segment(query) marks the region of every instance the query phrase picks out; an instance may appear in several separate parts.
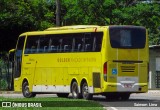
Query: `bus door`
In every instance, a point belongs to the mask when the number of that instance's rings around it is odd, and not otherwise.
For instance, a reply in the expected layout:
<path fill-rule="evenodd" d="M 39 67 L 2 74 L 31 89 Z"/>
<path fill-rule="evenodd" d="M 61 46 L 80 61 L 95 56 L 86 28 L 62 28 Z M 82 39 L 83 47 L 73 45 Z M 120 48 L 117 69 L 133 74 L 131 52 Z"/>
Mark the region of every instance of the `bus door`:
<path fill-rule="evenodd" d="M 35 83 L 33 82 L 37 82 L 37 83 L 40 81 L 34 80 L 35 76 L 36 66 L 37 62 L 35 57 L 34 56 L 36 55 L 28 54 L 24 54 L 24 59 L 23 57 L 24 64 L 23 69 L 23 73 L 28 80 L 28 82 L 31 90 L 33 90 L 31 88 L 34 86 L 31 86 Z"/>
<path fill-rule="evenodd" d="M 41 75 L 36 76 L 35 74 L 37 63 L 37 47 L 38 43 L 37 41 L 37 37 L 27 37 L 26 44 L 25 48 L 23 62 L 24 60 L 24 73 L 27 78 L 28 78 L 29 82 L 30 88 L 32 88 L 32 85 L 36 85 L 40 83 L 41 83 Z M 41 89 L 37 90 L 40 91 L 41 91 Z"/>
<path fill-rule="evenodd" d="M 24 35 L 23 37 L 19 37 L 19 38 L 16 51 L 15 52 L 15 56 L 14 71 L 14 80 L 15 84 L 14 82 L 15 85 L 14 86 L 16 90 L 20 90 L 20 86 L 21 88 L 20 84 L 21 85 L 19 81 L 20 81 L 21 72 L 23 71 L 21 71 L 22 67 L 22 58 L 23 50 L 25 39 Z"/>
<path fill-rule="evenodd" d="M 10 75 L 10 81 L 9 86 L 9 90 L 14 90 L 14 61 L 15 49 L 11 49 L 9 52 L 8 61 L 8 71 Z"/>

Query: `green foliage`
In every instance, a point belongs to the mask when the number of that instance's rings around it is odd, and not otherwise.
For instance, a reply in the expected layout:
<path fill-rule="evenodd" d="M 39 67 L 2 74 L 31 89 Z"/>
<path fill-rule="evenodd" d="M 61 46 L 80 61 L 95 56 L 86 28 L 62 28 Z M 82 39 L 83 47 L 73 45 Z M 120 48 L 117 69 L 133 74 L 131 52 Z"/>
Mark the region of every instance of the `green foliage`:
<path fill-rule="evenodd" d="M 5 81 L 3 77 L 4 73 L 6 73 L 6 66 L 7 66 L 3 60 L 1 58 L 0 61 L 0 90 L 6 90 L 8 86 L 7 83 L 6 79 Z"/>
<path fill-rule="evenodd" d="M 5 61 L 1 59 L 0 60 L 0 74 L 7 73 L 7 69 L 6 71 L 7 68 L 7 65 Z"/>
<path fill-rule="evenodd" d="M 160 30 L 157 28 L 160 27 L 160 5 L 158 0 L 152 0 L 152 2 L 143 2 L 140 0 L 61 0 L 61 24 L 64 25 L 92 24 L 99 25 L 139 25 L 144 26 L 148 29 L 149 33 L 149 38 L 150 44 L 156 44 L 159 40 L 160 34 Z M 3 48 L 14 48 L 19 34 L 26 31 L 43 30 L 47 28 L 55 25 L 56 6 L 55 0 L 0 0 L 1 7 L 0 8 L 0 27 L 1 31 L 0 35 L 0 39 L 2 46 L 0 46 L 0 50 L 3 50 Z M 6 41 L 10 42 L 9 45 L 5 43 Z M 13 47 L 7 47 L 4 45 L 11 46 Z"/>
<path fill-rule="evenodd" d="M 151 3 L 145 2 L 140 1 L 142 0 L 120 0 L 122 1 L 116 0 L 77 0 L 73 2 L 72 0 L 64 0 L 62 1 L 63 7 L 65 10 L 66 8 L 66 12 L 63 18 L 64 25 L 81 24 L 89 24 L 108 25 L 139 25 L 143 26 L 147 28 L 149 32 L 149 36 L 150 44 L 156 44 L 157 40 L 160 36 L 160 30 L 157 29 L 160 25 L 160 4 L 157 3 L 159 2 L 154 2 L 152 1 Z"/>
<path fill-rule="evenodd" d="M 7 90 L 8 85 L 6 80 L 2 79 L 0 79 L 0 90 Z"/>
<path fill-rule="evenodd" d="M 2 4 L 3 4 L 0 10 L 0 18 L 1 28 L 8 28 L 10 27 L 12 29 L 16 27 L 27 28 L 24 30 L 34 30 L 47 28 L 46 27 L 46 24 L 49 28 L 49 26 L 53 26 L 54 9 L 53 0 L 50 0 L 50 3 L 44 0 L 9 0 L 2 0 L 1 3 Z M 41 27 L 44 26 L 40 23 L 45 21 L 45 27 Z M 42 23 L 43 25 L 44 23 Z"/>
<path fill-rule="evenodd" d="M 7 51 L 12 48 L 15 48 L 16 42 L 18 38 L 19 35 L 24 32 L 29 31 L 43 30 L 49 27 L 54 26 L 55 18 L 54 20 L 55 14 L 55 0 L 0 0 L 1 7 L 0 8 L 0 31 L 1 29 L 0 38 L 0 50 L 2 51 L 7 50 Z"/>
<path fill-rule="evenodd" d="M 28 106 L 26 110 L 36 110 L 34 109 L 43 110 L 54 110 L 52 109 L 57 110 L 83 110 L 81 109 L 86 110 L 104 110 L 102 104 L 101 106 L 98 102 L 85 100 L 83 99 L 73 99 L 63 98 L 51 97 L 47 97 L 39 98 L 41 97 L 29 98 L 8 98 L 0 97 L 0 100 L 3 101 L 8 101 L 18 103 L 18 102 L 25 103 L 41 103 L 42 107 L 42 108 L 29 107 Z M 19 107 L 20 108 L 16 107 L 14 108 L 17 110 L 23 110 L 27 107 L 21 107 L 23 108 Z M 5 109 L 4 107 L 3 110 L 10 110 L 9 108 Z"/>

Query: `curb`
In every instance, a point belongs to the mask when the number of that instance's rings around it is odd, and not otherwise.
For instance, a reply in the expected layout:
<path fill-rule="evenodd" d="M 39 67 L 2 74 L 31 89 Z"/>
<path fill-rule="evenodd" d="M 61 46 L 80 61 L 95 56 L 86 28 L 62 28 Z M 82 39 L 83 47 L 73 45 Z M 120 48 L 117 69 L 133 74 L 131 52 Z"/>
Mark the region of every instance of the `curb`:
<path fill-rule="evenodd" d="M 154 93 L 159 94 L 160 94 L 160 90 L 149 90 L 148 93 L 151 93 L 156 94 Z"/>
<path fill-rule="evenodd" d="M 0 94 L 15 94 L 13 93 L 17 94 L 21 94 L 21 92 L 9 91 L 0 91 Z"/>

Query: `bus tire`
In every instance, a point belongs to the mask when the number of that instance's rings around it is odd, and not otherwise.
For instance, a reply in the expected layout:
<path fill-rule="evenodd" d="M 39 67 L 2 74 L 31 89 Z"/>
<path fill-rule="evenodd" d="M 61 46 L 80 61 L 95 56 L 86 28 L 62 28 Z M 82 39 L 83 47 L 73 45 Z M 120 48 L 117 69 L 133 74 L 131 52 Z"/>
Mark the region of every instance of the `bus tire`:
<path fill-rule="evenodd" d="M 22 86 L 22 92 L 24 97 L 29 98 L 37 96 L 36 95 L 36 93 L 34 93 L 30 92 L 29 87 L 27 86 L 29 86 L 28 82 L 24 82 Z"/>
<path fill-rule="evenodd" d="M 70 93 L 57 93 L 57 96 L 60 97 L 67 98 L 69 94 Z"/>
<path fill-rule="evenodd" d="M 80 95 L 79 90 L 77 82 L 73 82 L 71 86 L 71 90 L 72 96 L 74 99 L 78 99 L 81 98 L 81 93 Z"/>
<path fill-rule="evenodd" d="M 36 95 L 37 94 L 32 92 L 32 97 L 35 97 Z"/>
<path fill-rule="evenodd" d="M 82 95 L 83 99 L 90 100 L 92 99 L 93 95 L 89 93 L 89 91 L 88 84 L 85 82 L 84 82 L 81 89 L 82 91 Z"/>
<path fill-rule="evenodd" d="M 121 100 L 125 100 L 124 101 L 129 99 L 130 95 L 131 94 L 129 94 L 125 93 L 127 94 L 122 94 L 121 96 Z"/>

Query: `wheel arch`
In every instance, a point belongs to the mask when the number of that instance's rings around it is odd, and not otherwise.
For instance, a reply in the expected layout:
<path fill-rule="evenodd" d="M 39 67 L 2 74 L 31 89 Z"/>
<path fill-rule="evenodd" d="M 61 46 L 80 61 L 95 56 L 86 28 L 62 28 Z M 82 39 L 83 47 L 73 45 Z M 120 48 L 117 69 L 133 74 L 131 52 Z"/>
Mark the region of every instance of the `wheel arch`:
<path fill-rule="evenodd" d="M 31 91 L 32 91 L 32 88 L 28 78 L 25 77 L 22 82 L 21 87 L 23 87 L 23 83 L 26 82 L 27 82 Z"/>
<path fill-rule="evenodd" d="M 22 82 L 22 86 L 24 82 L 27 82 L 29 85 L 29 82 L 27 78 L 24 78 Z"/>

